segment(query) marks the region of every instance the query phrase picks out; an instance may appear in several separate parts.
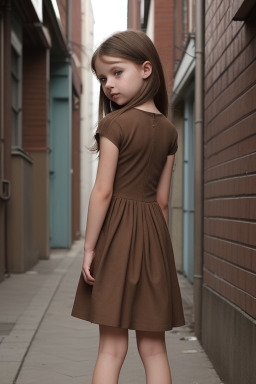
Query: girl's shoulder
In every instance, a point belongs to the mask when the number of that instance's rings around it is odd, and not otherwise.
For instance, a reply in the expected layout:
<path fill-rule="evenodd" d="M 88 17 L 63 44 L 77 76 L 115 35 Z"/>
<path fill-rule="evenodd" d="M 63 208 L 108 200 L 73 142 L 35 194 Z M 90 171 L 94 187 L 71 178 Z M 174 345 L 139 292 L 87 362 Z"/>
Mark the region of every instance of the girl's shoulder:
<path fill-rule="evenodd" d="M 99 135 L 105 136 L 106 137 L 111 141 L 120 149 L 122 141 L 122 131 L 118 122 L 117 123 L 117 118 L 115 119 L 109 117 L 111 116 L 108 115 L 99 121 L 95 135 L 96 140 L 98 144 L 98 148 L 100 149 L 100 144 Z"/>

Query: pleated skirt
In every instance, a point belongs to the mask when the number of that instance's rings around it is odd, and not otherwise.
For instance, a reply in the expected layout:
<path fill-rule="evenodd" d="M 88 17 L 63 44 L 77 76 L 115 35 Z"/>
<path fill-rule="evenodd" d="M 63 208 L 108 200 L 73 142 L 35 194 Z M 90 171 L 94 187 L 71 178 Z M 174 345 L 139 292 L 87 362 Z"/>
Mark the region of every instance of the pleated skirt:
<path fill-rule="evenodd" d="M 81 272 L 76 292 L 72 312 L 72 316 L 98 324 L 122 328 L 146 331 L 165 331 L 185 324 L 180 289 L 178 282 L 174 259 L 172 244 L 168 228 L 160 207 L 157 201 L 144 201 L 113 195 L 95 249 L 95 257 L 92 264 L 92 273 L 95 279 L 94 286 L 89 285 L 85 282 Z"/>

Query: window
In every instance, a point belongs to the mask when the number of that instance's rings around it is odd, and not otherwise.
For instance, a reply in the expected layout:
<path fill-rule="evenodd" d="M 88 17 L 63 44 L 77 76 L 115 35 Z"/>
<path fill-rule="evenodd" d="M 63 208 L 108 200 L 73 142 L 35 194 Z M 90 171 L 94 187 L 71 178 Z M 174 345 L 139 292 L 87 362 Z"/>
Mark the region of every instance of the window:
<path fill-rule="evenodd" d="M 22 47 L 20 42 L 16 34 L 12 30 L 11 35 L 11 67 L 12 89 L 12 147 L 22 147 Z"/>

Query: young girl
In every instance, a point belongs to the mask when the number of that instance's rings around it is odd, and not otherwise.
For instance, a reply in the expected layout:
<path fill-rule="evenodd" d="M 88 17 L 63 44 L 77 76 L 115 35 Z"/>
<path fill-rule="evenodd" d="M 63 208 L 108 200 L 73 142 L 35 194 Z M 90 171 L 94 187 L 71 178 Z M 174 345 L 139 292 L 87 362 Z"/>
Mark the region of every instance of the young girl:
<path fill-rule="evenodd" d="M 171 241 L 168 228 L 168 204 L 172 171 L 177 144 L 177 131 L 166 117 L 168 112 L 168 101 L 163 71 L 159 57 L 151 40 L 142 32 L 129 30 L 113 35 L 100 45 L 92 57 L 92 68 L 100 82 L 99 123 L 95 136 L 96 140 L 96 147 L 100 152 L 96 180 L 90 198 L 84 247 L 84 260 L 71 315 L 99 325 L 100 338 L 98 355 L 92 379 L 92 384 L 116 384 L 128 347 L 128 329 L 136 330 L 138 350 L 145 369 L 147 384 L 171 384 L 171 377 L 165 343 L 165 331 L 185 324 Z"/>

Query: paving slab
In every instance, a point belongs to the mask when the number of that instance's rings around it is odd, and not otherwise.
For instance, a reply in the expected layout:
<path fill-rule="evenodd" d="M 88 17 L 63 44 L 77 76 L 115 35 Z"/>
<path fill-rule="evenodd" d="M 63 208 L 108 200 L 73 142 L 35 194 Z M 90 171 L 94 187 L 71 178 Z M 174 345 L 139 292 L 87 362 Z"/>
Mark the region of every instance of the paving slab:
<path fill-rule="evenodd" d="M 11 306 L 7 305 L 9 313 L 4 318 L 16 319 L 16 323 L 8 335 L 1 336 L 0 355 L 3 359 L 0 366 L 0 384 L 47 384 L 51 383 L 58 384 L 74 383 L 79 384 L 90 384 L 98 347 L 98 326 L 70 316 L 82 263 L 83 241 L 79 241 L 71 252 L 72 256 L 61 252 L 57 253 L 58 262 L 53 258 L 55 263 L 53 268 L 36 266 L 33 270 L 37 271 L 41 286 L 36 285 L 34 274 L 27 274 L 27 278 L 32 279 L 27 287 L 33 287 L 35 294 L 29 293 L 25 300 L 26 308 L 19 307 L 12 312 Z M 218 384 L 222 383 L 193 332 L 193 288 L 183 275 L 179 276 L 187 325 L 165 333 L 168 355 L 172 372 L 173 384 Z M 135 331 L 129 331 L 129 350 L 120 375 L 120 384 L 145 384 L 144 370 L 136 346 Z M 1 302 L 1 284 L 0 286 L 0 304 Z M 17 346 L 15 351 L 12 346 Z M 15 288 L 11 291 L 15 294 Z M 5 347 L 1 352 L 1 346 Z"/>
<path fill-rule="evenodd" d="M 0 384 L 11 384 L 15 382 L 27 354 L 43 318 L 60 283 L 69 267 L 75 259 L 76 254 L 81 253 L 83 246 L 81 241 L 74 243 L 70 250 L 54 250 L 52 251 L 50 260 L 40 260 L 34 268 L 27 273 L 21 274 L 13 274 L 0 284 L 0 305 L 1 309 L 0 316 L 0 325 L 6 325 L 0 328 L 1 341 L 0 344 L 0 362 L 1 366 L 0 373 Z M 9 332 L 7 332 L 8 328 L 9 323 Z"/>

